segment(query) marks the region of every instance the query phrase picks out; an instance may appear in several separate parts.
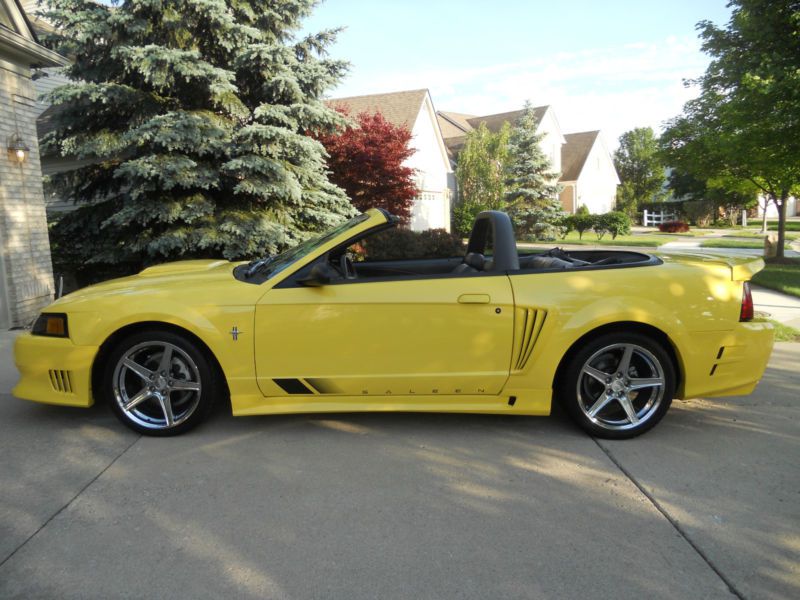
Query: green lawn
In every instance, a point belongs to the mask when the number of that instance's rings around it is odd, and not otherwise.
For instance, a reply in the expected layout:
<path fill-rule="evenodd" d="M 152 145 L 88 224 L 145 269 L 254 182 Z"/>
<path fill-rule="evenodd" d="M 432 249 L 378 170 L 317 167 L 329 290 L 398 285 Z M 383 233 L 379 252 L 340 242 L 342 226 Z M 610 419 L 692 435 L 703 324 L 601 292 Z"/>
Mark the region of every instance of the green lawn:
<path fill-rule="evenodd" d="M 619 236 L 613 241 L 610 234 L 605 234 L 602 240 L 598 240 L 596 234 L 591 231 L 583 233 L 583 240 L 579 239 L 578 233 L 573 231 L 568 234 L 565 239 L 560 239 L 550 242 L 529 242 L 538 245 L 554 246 L 559 245 L 598 245 L 623 246 L 657 247 L 670 241 L 675 241 L 675 237 L 661 234 L 647 234 Z"/>
<path fill-rule="evenodd" d="M 793 342 L 800 342 L 800 331 L 796 329 L 773 320 L 770 320 L 774 327 L 775 337 L 775 342 L 784 342 L 788 341 Z"/>
<path fill-rule="evenodd" d="M 754 249 L 763 249 L 764 245 L 762 241 L 737 240 L 722 238 L 712 239 L 701 241 L 701 247 L 708 248 L 731 248 Z"/>
<path fill-rule="evenodd" d="M 759 285 L 795 296 L 800 297 L 800 259 L 784 259 L 783 262 L 767 262 L 765 269 L 758 273 L 753 279 L 753 283 Z"/>
<path fill-rule="evenodd" d="M 725 238 L 732 237 L 734 238 L 739 237 L 758 238 L 762 239 L 766 236 L 758 230 L 743 230 L 724 235 Z M 786 239 L 789 241 L 797 239 L 800 239 L 800 232 L 793 232 L 786 230 Z M 775 231 L 770 231 L 770 233 L 778 233 Z"/>
<path fill-rule="evenodd" d="M 786 221 L 786 231 L 791 231 L 800 232 L 800 221 Z M 777 231 L 778 227 L 778 221 L 772 220 L 768 220 L 768 229 L 771 230 Z"/>

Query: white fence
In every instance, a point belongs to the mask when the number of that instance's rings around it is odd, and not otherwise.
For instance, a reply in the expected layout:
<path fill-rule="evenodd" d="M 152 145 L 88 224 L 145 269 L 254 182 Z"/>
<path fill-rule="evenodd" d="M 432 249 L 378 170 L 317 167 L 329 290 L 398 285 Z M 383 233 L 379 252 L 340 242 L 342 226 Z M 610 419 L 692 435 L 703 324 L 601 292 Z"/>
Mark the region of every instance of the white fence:
<path fill-rule="evenodd" d="M 678 215 L 674 211 L 661 209 L 659 210 L 654 210 L 650 211 L 645 209 L 643 212 L 643 226 L 657 226 L 664 223 L 678 220 Z"/>

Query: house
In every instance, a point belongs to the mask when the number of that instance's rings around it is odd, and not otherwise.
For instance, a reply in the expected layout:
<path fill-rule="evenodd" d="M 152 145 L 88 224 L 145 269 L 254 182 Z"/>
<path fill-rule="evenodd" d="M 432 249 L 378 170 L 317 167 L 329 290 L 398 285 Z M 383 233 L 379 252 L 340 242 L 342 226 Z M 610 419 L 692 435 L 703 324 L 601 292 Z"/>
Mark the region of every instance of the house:
<path fill-rule="evenodd" d="M 39 44 L 34 30 L 17 0 L 0 0 L 0 143 L 3 147 L 0 153 L 0 245 L 2 252 L 0 263 L 0 328 L 27 325 L 44 305 L 52 301 L 54 288 L 36 128 L 36 118 L 40 110 L 36 102 L 36 94 L 32 80 L 32 67 L 51 67 L 64 64 L 63 58 Z"/>
<path fill-rule="evenodd" d="M 573 213 L 584 203 L 592 213 L 604 213 L 613 209 L 619 180 L 610 152 L 599 131 L 563 134 L 551 105 L 534 107 L 534 115 L 537 125 L 537 133 L 543 134 L 541 148 L 550 160 L 553 171 L 561 173 L 559 182 L 564 188 L 559 197 L 566 212 Z M 455 161 L 464 144 L 468 133 L 483 124 L 491 131 L 496 132 L 506 123 L 514 124 L 524 112 L 519 110 L 510 112 L 481 116 L 444 111 L 437 112 L 439 123 L 450 155 Z"/>
<path fill-rule="evenodd" d="M 404 164 L 416 170 L 418 187 L 420 191 L 412 209 L 410 228 L 416 231 L 434 228 L 441 228 L 449 231 L 451 226 L 450 209 L 451 190 L 454 185 L 453 171 L 448 153 L 429 92 L 424 89 L 333 99 L 328 102 L 333 108 L 345 108 L 353 115 L 380 112 L 386 120 L 396 126 L 407 127 L 412 133 L 411 146 L 417 150 Z"/>
<path fill-rule="evenodd" d="M 616 200 L 616 191 L 620 181 L 609 150 L 603 139 L 600 131 L 589 131 L 564 135 L 566 142 L 561 149 L 561 174 L 560 183 L 564 188 L 559 195 L 564 210 L 569 213 L 575 213 L 580 206 L 585 205 L 591 213 L 600 214 L 613 210 Z"/>
<path fill-rule="evenodd" d="M 441 111 L 437 113 L 447 147 L 451 154 L 455 158 L 465 142 L 468 133 L 483 124 L 492 132 L 498 132 L 506 122 L 512 125 L 524 114 L 523 110 L 514 111 L 482 116 L 470 115 L 459 113 Z M 534 118 L 537 124 L 537 133 L 543 134 L 541 145 L 543 151 L 550 160 L 553 171 L 561 172 L 561 147 L 566 142 L 552 106 L 540 106 L 534 108 Z"/>

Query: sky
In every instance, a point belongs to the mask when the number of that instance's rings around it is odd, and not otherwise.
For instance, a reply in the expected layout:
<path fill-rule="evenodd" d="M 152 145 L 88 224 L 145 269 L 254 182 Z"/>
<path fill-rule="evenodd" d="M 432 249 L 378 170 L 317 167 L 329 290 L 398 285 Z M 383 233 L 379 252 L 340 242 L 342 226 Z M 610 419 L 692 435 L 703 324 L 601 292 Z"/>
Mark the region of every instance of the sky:
<path fill-rule="evenodd" d="M 527 98 L 535 105 L 552 105 L 564 133 L 600 129 L 612 149 L 623 132 L 644 125 L 660 130 L 664 121 L 680 113 L 683 104 L 697 94 L 682 81 L 702 75 L 710 59 L 701 50 L 694 25 L 704 19 L 723 26 L 731 16 L 725 0 L 597 0 L 543 1 L 497 0 L 325 0 L 305 23 L 306 32 L 345 26 L 329 55 L 351 62 L 350 74 L 329 96 L 338 97 L 423 88 L 429 88 L 436 109 L 482 115 L 520 109 Z"/>

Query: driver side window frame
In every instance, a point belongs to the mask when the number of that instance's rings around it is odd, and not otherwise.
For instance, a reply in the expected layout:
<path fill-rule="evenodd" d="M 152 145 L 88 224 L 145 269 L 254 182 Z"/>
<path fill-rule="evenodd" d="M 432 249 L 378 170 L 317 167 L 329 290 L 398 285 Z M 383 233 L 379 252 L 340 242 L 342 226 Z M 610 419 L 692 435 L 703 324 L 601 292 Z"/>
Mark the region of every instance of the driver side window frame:
<path fill-rule="evenodd" d="M 324 285 L 326 286 L 373 283 L 397 281 L 407 281 L 443 279 L 459 279 L 479 277 L 507 276 L 506 271 L 474 271 L 472 272 L 419 273 L 400 274 L 375 277 L 349 279 L 342 276 L 341 278 Z M 388 224 L 374 230 L 352 237 L 296 271 L 277 285 L 276 288 L 287 288 L 308 287 L 299 282 L 308 276 L 312 268 L 321 261 L 326 261 L 332 266 L 331 257 L 339 256 L 351 246 L 372 236 L 393 228 L 395 224 Z M 443 260 L 453 260 L 460 258 L 462 262 L 455 264 L 462 264 L 464 256 L 454 256 Z M 425 260 L 438 260 L 432 259 L 417 258 L 406 261 Z M 402 258 L 397 260 L 396 262 L 405 262 Z M 374 262 L 395 262 L 388 260 Z M 338 271 L 339 267 L 333 267 Z"/>

